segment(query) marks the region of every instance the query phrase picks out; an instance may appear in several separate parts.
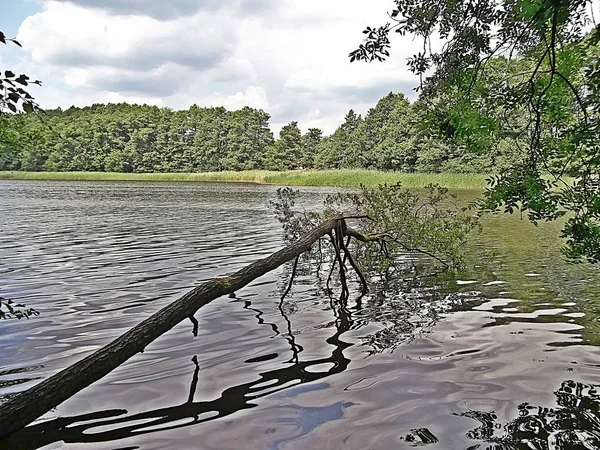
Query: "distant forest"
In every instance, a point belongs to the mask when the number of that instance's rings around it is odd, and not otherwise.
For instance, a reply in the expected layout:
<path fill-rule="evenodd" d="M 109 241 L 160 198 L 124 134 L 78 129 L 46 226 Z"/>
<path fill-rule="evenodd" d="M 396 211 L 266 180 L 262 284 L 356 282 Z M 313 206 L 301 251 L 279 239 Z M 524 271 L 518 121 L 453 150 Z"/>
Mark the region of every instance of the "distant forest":
<path fill-rule="evenodd" d="M 428 116 L 427 109 L 419 100 L 412 103 L 402 94 L 391 93 L 384 97 L 363 117 L 350 110 L 342 123 L 332 135 L 326 137 L 319 128 L 311 128 L 303 135 L 295 121 L 283 126 L 276 140 L 269 126 L 269 113 L 248 107 L 235 111 L 228 111 L 222 107 L 206 108 L 195 106 L 179 111 L 147 105 L 115 104 L 95 104 L 88 107 L 50 110 L 27 115 L 2 116 L 0 127 L 0 170 L 49 171 L 170 172 L 195 172 L 260 169 L 275 170 L 353 168 L 367 168 L 408 172 L 496 172 L 514 164 L 521 153 L 516 142 L 504 139 L 487 140 L 479 146 L 453 144 L 443 124 Z"/>

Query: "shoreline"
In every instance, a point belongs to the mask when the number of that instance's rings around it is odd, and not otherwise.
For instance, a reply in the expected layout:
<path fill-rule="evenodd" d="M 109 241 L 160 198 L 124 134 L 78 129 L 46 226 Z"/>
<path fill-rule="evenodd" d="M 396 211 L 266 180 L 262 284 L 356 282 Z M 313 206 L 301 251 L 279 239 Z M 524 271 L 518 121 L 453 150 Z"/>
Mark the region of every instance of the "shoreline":
<path fill-rule="evenodd" d="M 455 189 L 483 189 L 486 185 L 486 179 L 488 175 L 481 174 L 384 172 L 380 171 L 339 169 L 340 170 L 305 170 L 276 172 L 262 170 L 210 172 L 196 173 L 127 173 L 105 172 L 38 172 L 0 171 L 0 180 L 74 181 L 127 181 L 150 182 L 232 182 L 266 184 L 285 186 L 316 186 L 339 187 L 358 187 L 362 185 L 373 187 L 383 183 L 392 184 L 400 181 L 406 188 L 422 188 L 430 184 L 439 184 L 445 187 Z"/>

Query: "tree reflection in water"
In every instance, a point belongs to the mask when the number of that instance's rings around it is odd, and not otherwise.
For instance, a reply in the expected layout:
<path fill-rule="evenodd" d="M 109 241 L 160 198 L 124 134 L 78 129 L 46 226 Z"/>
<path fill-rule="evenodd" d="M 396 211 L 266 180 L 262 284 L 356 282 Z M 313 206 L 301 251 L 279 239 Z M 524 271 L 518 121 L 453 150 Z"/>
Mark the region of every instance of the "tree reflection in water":
<path fill-rule="evenodd" d="M 552 408 L 532 405 L 525 403 L 518 406 L 518 417 L 503 426 L 499 423 L 495 412 L 471 411 L 454 415 L 471 418 L 480 422 L 480 426 L 467 433 L 467 438 L 486 442 L 485 446 L 477 444 L 470 449 L 493 450 L 534 449 L 539 450 L 589 450 L 600 449 L 600 397 L 598 391 L 599 385 L 587 384 L 570 380 L 562 381 L 561 387 L 555 391 L 557 406 Z"/>
<path fill-rule="evenodd" d="M 331 302 L 335 312 L 335 333 L 325 341 L 334 347 L 331 356 L 304 361 L 299 358 L 300 347 L 295 343 L 293 335 L 289 332 L 287 337 L 292 349 L 293 365 L 262 373 L 259 378 L 251 382 L 238 385 L 224 390 L 216 400 L 194 402 L 194 394 L 197 386 L 200 369 L 195 355 L 192 360 L 195 366 L 188 399 L 185 403 L 175 406 L 127 415 L 127 411 L 122 409 L 109 410 L 70 417 L 63 417 L 30 426 L 0 443 L 0 448 L 35 449 L 54 442 L 77 443 L 103 442 L 121 439 L 158 431 L 170 430 L 204 422 L 227 416 L 236 412 L 258 406 L 252 401 L 299 384 L 312 382 L 346 370 L 350 361 L 342 352 L 352 344 L 341 340 L 341 335 L 350 329 L 353 323 L 346 304 L 347 297 L 343 296 L 339 301 Z M 259 323 L 264 323 L 261 312 L 255 308 L 251 308 L 258 313 Z M 326 370 L 311 369 L 312 366 L 323 368 L 322 364 L 330 368 Z"/>
<path fill-rule="evenodd" d="M 278 309 L 286 323 L 286 331 L 280 330 L 276 324 L 265 322 L 263 312 L 246 300 L 242 300 L 244 308 L 257 312 L 255 316 L 259 324 L 269 326 L 276 335 L 281 335 L 288 341 L 292 355 L 287 366 L 261 373 L 258 379 L 226 389 L 222 392 L 220 397 L 211 401 L 193 401 L 200 371 L 196 355 L 192 359 L 194 368 L 188 400 L 180 405 L 132 414 L 123 409 L 106 410 L 72 417 L 63 417 L 30 426 L 5 441 L 0 441 L 0 448 L 35 449 L 55 442 L 76 443 L 87 443 L 113 441 L 154 432 L 175 429 L 205 422 L 224 417 L 239 411 L 257 406 L 254 400 L 276 393 L 292 386 L 315 381 L 345 371 L 351 360 L 344 354 L 344 350 L 354 344 L 341 340 L 342 335 L 349 330 L 359 328 L 371 322 L 381 323 L 381 331 L 365 337 L 363 342 L 371 348 L 371 353 L 392 350 L 401 343 L 430 332 L 442 313 L 455 309 L 461 309 L 473 300 L 473 294 L 445 293 L 437 287 L 427 287 L 427 276 L 422 277 L 413 272 L 409 278 L 386 278 L 374 283 L 371 291 L 376 294 L 356 299 L 349 307 L 349 289 L 343 289 L 339 298 L 328 297 L 334 320 L 327 324 L 335 331 L 326 341 L 333 349 L 330 356 L 306 361 L 302 360 L 303 347 L 296 342 L 289 314 L 299 309 L 290 299 L 279 302 Z M 423 443 L 435 442 L 435 437 L 424 429 L 414 435 Z M 272 354 L 248 362 L 258 362 L 273 359 L 280 355 Z M 352 403 L 335 405 L 341 411 Z M 332 292 L 328 287 L 322 290 L 328 295 Z M 308 428 L 300 431 L 307 434 Z M 325 416 L 332 416 L 324 411 Z"/>
<path fill-rule="evenodd" d="M 431 276 L 414 271 L 406 277 L 395 276 L 372 280 L 371 295 L 349 302 L 349 292 L 345 288 L 339 298 L 328 297 L 333 317 L 326 327 L 334 332 L 325 341 L 334 348 L 328 357 L 303 360 L 303 347 L 296 342 L 292 326 L 293 314 L 302 311 L 291 299 L 279 303 L 278 309 L 285 322 L 285 331 L 276 324 L 265 321 L 263 312 L 249 301 L 240 299 L 246 309 L 254 311 L 257 321 L 288 341 L 292 356 L 282 367 L 261 373 L 256 380 L 225 389 L 217 399 L 209 401 L 193 401 L 201 369 L 195 355 L 192 359 L 194 369 L 187 401 L 178 405 L 132 414 L 123 409 L 106 410 L 70 417 L 62 417 L 30 426 L 5 441 L 0 441 L 0 448 L 35 449 L 55 442 L 84 443 L 115 441 L 155 432 L 180 428 L 228 416 L 239 411 L 257 406 L 256 400 L 300 384 L 313 382 L 343 372 L 351 361 L 344 351 L 353 344 L 341 339 L 344 333 L 374 322 L 379 324 L 380 330 L 362 338 L 370 353 L 393 350 L 402 343 L 416 339 L 431 332 L 436 322 L 448 312 L 468 309 L 483 301 L 477 292 L 457 293 L 448 287 L 457 285 L 450 276 L 447 285 L 439 275 Z M 466 437 L 478 442 L 469 448 L 482 450 L 535 449 L 561 449 L 565 450 L 600 449 L 600 402 L 598 387 L 568 380 L 555 392 L 558 406 L 554 408 L 536 407 L 526 404 L 519 405 L 519 416 L 502 427 L 494 412 L 470 411 L 456 415 L 477 420 L 482 424 L 468 433 Z M 418 428 L 399 438 L 407 445 L 420 446 L 438 443 L 439 439 L 428 428 Z M 347 402 L 314 409 L 311 414 L 329 420 L 338 420 L 353 403 Z M 294 438 L 308 433 L 322 422 L 301 423 Z M 279 355 L 275 353 L 245 361 L 255 363 L 276 359 Z M 311 385 L 314 389 L 327 388 L 318 384 Z M 332 291 L 327 287 L 324 291 L 326 296 Z"/>
<path fill-rule="evenodd" d="M 450 312 L 469 309 L 484 302 L 480 293 L 475 291 L 463 292 L 456 292 L 455 276 L 451 273 L 429 273 L 421 266 L 413 266 L 409 276 L 383 275 L 369 287 L 374 295 L 367 297 L 354 316 L 357 327 L 371 323 L 380 324 L 381 330 L 361 338 L 371 354 L 394 350 L 400 345 L 425 337 L 432 332 L 437 322 Z M 405 266 L 403 273 L 409 270 Z"/>

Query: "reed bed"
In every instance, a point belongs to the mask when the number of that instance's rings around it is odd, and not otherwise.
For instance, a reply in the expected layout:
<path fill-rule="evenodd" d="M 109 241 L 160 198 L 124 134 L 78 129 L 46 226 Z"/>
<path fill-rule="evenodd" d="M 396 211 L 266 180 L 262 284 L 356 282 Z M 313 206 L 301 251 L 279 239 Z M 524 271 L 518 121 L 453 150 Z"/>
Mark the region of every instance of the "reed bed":
<path fill-rule="evenodd" d="M 414 188 L 421 188 L 431 184 L 439 184 L 446 187 L 456 189 L 482 189 L 486 184 L 486 175 L 480 174 L 432 173 L 412 173 L 386 172 L 370 170 L 316 170 L 286 171 L 280 172 L 261 170 L 251 170 L 249 171 L 230 171 L 195 173 L 125 173 L 103 172 L 40 172 L 0 171 L 0 179 L 29 180 L 84 181 L 135 181 L 158 182 L 231 182 L 264 183 L 278 185 L 307 186 L 356 187 L 361 185 L 374 186 L 385 183 L 390 184 L 401 182 L 405 187 Z"/>

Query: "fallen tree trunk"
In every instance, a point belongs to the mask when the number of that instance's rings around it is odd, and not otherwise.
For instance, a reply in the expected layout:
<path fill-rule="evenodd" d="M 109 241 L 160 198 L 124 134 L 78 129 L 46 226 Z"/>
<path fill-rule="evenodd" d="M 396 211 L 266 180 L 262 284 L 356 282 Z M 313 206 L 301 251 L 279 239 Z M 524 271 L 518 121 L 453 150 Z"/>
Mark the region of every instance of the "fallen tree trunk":
<path fill-rule="evenodd" d="M 221 296 L 233 293 L 263 275 L 309 250 L 318 239 L 341 228 L 343 217 L 335 217 L 320 224 L 299 240 L 269 256 L 247 266 L 230 276 L 208 280 L 165 307 L 110 343 L 78 362 L 0 405 L 0 439 L 22 429 L 41 416 L 85 388 L 106 375 L 133 356 L 142 351 L 149 344 L 183 320 L 189 318 L 201 307 Z"/>

